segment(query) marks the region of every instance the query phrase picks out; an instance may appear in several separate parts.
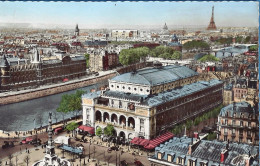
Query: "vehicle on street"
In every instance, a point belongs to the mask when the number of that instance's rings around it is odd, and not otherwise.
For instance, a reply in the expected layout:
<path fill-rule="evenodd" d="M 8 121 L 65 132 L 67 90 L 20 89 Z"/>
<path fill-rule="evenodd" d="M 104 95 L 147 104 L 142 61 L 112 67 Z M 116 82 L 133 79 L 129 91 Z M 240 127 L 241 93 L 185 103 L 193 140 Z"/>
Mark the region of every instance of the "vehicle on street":
<path fill-rule="evenodd" d="M 14 147 L 14 143 L 12 142 L 4 141 L 4 145 L 2 145 L 2 149 L 5 149 L 10 147 Z"/>
<path fill-rule="evenodd" d="M 33 139 L 31 136 L 29 137 L 27 137 L 23 139 L 20 143 L 21 144 L 29 144 Z"/>

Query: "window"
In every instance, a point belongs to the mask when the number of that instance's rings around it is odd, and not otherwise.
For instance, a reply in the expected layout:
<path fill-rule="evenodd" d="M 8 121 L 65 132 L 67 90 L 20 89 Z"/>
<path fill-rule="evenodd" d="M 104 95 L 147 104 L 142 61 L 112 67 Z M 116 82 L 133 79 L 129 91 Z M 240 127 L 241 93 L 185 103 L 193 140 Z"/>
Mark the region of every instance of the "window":
<path fill-rule="evenodd" d="M 140 119 L 140 131 L 144 131 L 144 119 Z"/>
<path fill-rule="evenodd" d="M 243 121 L 240 121 L 240 125 L 242 128 L 243 124 Z"/>
<path fill-rule="evenodd" d="M 224 136 L 224 141 L 227 141 L 227 136 Z"/>
<path fill-rule="evenodd" d="M 138 89 L 134 88 L 135 91 Z"/>
<path fill-rule="evenodd" d="M 184 159 L 180 157 L 178 157 L 178 158 L 178 163 L 176 164 L 181 164 L 182 166 Z"/>
<path fill-rule="evenodd" d="M 235 120 L 232 120 L 232 125 L 235 125 Z"/>
<path fill-rule="evenodd" d="M 167 159 L 168 162 L 172 162 L 172 156 L 168 154 Z"/>
<path fill-rule="evenodd" d="M 119 88 L 119 86 L 116 87 Z"/>
<path fill-rule="evenodd" d="M 162 154 L 159 152 L 158 151 L 157 157 L 158 159 L 162 159 Z"/>
<path fill-rule="evenodd" d="M 124 89 L 125 89 L 125 86 L 121 87 Z"/>
<path fill-rule="evenodd" d="M 251 127 L 251 122 L 248 122 L 248 127 Z"/>
<path fill-rule="evenodd" d="M 119 101 L 119 108 L 122 108 L 122 103 L 123 102 Z"/>
<path fill-rule="evenodd" d="M 148 89 L 147 92 L 150 92 Z"/>
<path fill-rule="evenodd" d="M 115 85 L 111 85 L 112 89 L 114 86 Z"/>
<path fill-rule="evenodd" d="M 143 89 L 140 89 L 140 91 L 143 91 Z"/>
<path fill-rule="evenodd" d="M 131 87 L 128 87 L 129 90 L 131 90 Z"/>

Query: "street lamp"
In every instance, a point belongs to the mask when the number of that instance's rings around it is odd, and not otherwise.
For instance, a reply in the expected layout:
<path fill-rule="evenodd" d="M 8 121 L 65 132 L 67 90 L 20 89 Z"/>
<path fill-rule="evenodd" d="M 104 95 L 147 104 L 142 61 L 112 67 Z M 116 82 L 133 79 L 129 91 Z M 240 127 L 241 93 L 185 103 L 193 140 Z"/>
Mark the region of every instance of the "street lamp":
<path fill-rule="evenodd" d="M 90 158 L 90 142 L 89 144 L 89 160 Z"/>

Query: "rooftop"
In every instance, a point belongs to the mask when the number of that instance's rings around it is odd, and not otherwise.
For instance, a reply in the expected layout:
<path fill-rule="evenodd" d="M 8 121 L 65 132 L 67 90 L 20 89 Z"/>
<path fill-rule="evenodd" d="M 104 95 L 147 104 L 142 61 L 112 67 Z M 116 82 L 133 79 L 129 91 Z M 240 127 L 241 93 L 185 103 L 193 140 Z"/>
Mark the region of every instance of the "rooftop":
<path fill-rule="evenodd" d="M 237 103 L 233 103 L 221 109 L 220 114 L 218 115 L 223 116 L 229 115 L 228 116 L 230 117 L 234 117 L 234 113 L 236 113 L 236 116 L 240 116 L 240 112 L 241 113 L 246 117 L 251 114 L 255 114 L 256 112 L 251 106 L 250 104 L 244 101 L 243 102 Z"/>
<path fill-rule="evenodd" d="M 171 66 L 164 66 L 160 68 L 153 68 L 151 67 L 143 69 L 138 70 L 134 73 L 126 73 L 115 77 L 111 79 L 112 81 L 121 82 L 131 83 L 135 84 L 146 85 L 154 86 L 152 85 L 158 85 L 175 81 L 181 79 L 197 75 L 199 74 L 190 69 L 184 66 L 173 65 Z"/>
<path fill-rule="evenodd" d="M 196 166 L 200 166 L 200 162 L 208 162 L 208 166 L 218 163 L 217 165 L 221 164 L 220 163 L 220 157 L 222 150 L 226 149 L 228 143 L 215 141 L 202 140 L 198 144 L 198 145 L 192 153 L 192 155 L 187 155 L 189 149 L 189 145 L 192 143 L 192 139 L 187 137 L 183 137 L 179 138 L 175 137 L 171 139 L 158 147 L 155 148 L 155 156 L 151 157 L 153 158 L 157 158 L 157 156 L 158 152 L 163 153 L 163 155 L 162 159 L 166 161 L 167 161 L 167 158 L 168 154 L 169 154 L 175 157 L 174 158 L 173 162 L 176 162 L 177 157 L 181 157 L 186 158 L 185 165 L 187 165 L 189 159 L 196 161 Z M 242 164 L 244 160 L 244 156 L 249 155 L 256 155 L 258 150 L 258 147 L 245 144 L 229 143 L 228 146 L 228 154 L 223 164 L 228 165 L 235 165 L 235 158 L 242 156 L 241 160 Z M 255 164 L 250 163 L 253 165 Z"/>
<path fill-rule="evenodd" d="M 209 82 L 205 81 L 201 81 L 183 86 L 178 88 L 173 89 L 170 91 L 163 92 L 156 95 L 143 95 L 127 93 L 109 90 L 104 92 L 102 96 L 105 97 L 109 97 L 127 100 L 138 102 L 142 105 L 147 106 L 153 107 L 161 104 L 167 102 L 174 100 L 174 99 L 182 97 L 193 93 L 219 84 L 222 84 L 222 81 L 218 80 L 210 80 Z M 87 98 L 93 98 L 98 97 L 98 95 L 90 94 L 86 94 L 82 97 Z M 93 93 L 99 93 L 100 95 L 100 91 L 96 92 Z"/>

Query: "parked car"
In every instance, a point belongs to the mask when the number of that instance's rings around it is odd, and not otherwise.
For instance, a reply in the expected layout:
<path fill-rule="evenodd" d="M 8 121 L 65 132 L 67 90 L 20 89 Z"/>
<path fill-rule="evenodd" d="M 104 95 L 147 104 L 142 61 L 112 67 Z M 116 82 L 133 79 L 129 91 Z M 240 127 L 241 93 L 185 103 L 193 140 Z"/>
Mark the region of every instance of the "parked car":
<path fill-rule="evenodd" d="M 4 145 L 2 145 L 2 149 L 5 149 L 10 147 L 14 147 L 14 143 L 12 142 L 4 141 Z"/>
<path fill-rule="evenodd" d="M 128 163 L 124 160 L 120 162 L 120 165 L 123 166 L 128 166 Z"/>
<path fill-rule="evenodd" d="M 33 139 L 33 140 L 29 142 L 29 144 L 36 145 L 36 146 L 41 145 L 41 140 L 39 139 L 35 139 L 37 138 Z"/>
<path fill-rule="evenodd" d="M 31 136 L 29 137 L 27 137 L 23 139 L 20 143 L 21 144 L 29 144 L 33 139 Z"/>
<path fill-rule="evenodd" d="M 54 129 L 54 133 L 57 134 L 61 133 L 63 130 L 63 128 L 61 127 L 56 128 Z"/>

